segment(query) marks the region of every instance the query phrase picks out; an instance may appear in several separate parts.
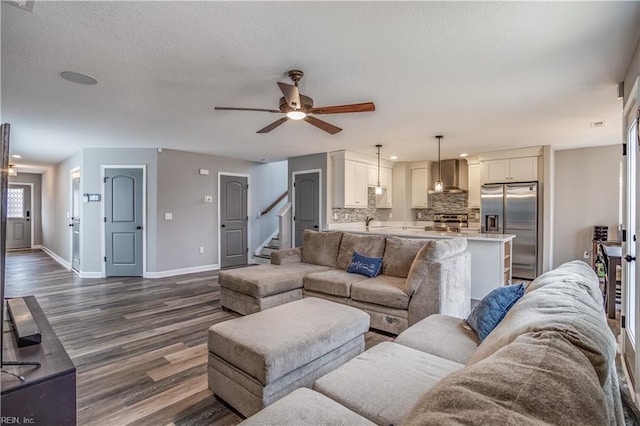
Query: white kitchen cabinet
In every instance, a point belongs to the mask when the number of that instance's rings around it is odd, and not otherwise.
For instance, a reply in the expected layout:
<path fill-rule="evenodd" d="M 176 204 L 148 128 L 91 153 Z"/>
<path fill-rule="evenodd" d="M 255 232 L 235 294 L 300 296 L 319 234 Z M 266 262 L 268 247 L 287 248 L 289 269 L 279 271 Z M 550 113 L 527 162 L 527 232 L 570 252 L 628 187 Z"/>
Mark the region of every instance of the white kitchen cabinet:
<path fill-rule="evenodd" d="M 411 208 L 426 208 L 430 206 L 428 204 L 429 200 L 428 196 L 429 184 L 429 178 L 430 172 L 428 168 L 411 169 Z"/>
<path fill-rule="evenodd" d="M 480 163 L 473 164 L 468 164 L 468 208 L 479 208 L 481 199 L 481 170 Z"/>
<path fill-rule="evenodd" d="M 349 160 L 339 160 L 333 162 L 334 190 L 334 207 L 339 208 L 367 208 L 368 189 L 367 172 L 367 164 Z"/>
<path fill-rule="evenodd" d="M 538 156 L 526 157 L 506 159 L 489 160 L 482 162 L 481 171 L 482 169 L 482 183 L 502 183 L 519 182 L 534 181 L 538 180 Z"/>

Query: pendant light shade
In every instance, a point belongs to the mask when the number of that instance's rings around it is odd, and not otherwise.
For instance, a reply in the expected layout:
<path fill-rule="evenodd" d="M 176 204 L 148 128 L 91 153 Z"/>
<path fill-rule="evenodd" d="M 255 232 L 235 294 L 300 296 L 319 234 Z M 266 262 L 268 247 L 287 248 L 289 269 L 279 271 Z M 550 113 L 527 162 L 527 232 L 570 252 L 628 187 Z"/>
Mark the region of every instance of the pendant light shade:
<path fill-rule="evenodd" d="M 12 176 L 14 177 L 18 175 L 17 171 L 14 165 L 13 164 L 9 164 L 8 171 L 8 176 Z"/>
<path fill-rule="evenodd" d="M 383 146 L 379 144 L 377 146 L 376 144 L 377 152 L 377 185 L 375 188 L 375 194 L 380 196 L 383 192 L 383 190 L 380 183 L 380 148 Z"/>
<path fill-rule="evenodd" d="M 438 140 L 438 180 L 435 182 L 434 187 L 434 191 L 438 193 L 439 193 L 443 192 L 444 188 L 444 186 L 441 177 L 441 154 L 440 156 L 441 148 L 441 139 L 444 137 L 441 135 L 435 136 Z"/>

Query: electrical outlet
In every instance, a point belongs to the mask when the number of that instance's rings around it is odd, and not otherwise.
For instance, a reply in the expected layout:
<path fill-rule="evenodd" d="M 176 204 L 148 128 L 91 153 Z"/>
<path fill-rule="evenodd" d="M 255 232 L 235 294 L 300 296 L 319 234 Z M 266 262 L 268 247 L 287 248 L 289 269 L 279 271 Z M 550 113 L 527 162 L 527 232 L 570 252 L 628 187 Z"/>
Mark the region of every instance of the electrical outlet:
<path fill-rule="evenodd" d="M 199 254 L 200 252 L 201 254 L 205 252 L 203 251 L 205 251 L 203 246 L 200 246 L 199 250 Z"/>
<path fill-rule="evenodd" d="M 588 259 L 590 258 L 590 254 L 589 251 L 584 251 L 583 253 L 583 257 L 584 259 Z"/>

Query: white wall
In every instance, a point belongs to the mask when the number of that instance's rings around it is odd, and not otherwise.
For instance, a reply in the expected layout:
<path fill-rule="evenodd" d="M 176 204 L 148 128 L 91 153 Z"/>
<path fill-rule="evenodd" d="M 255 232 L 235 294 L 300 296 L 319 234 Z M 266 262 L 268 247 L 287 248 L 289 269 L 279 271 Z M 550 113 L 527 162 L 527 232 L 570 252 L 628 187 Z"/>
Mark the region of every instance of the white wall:
<path fill-rule="evenodd" d="M 619 165 L 622 158 L 621 145 L 611 146 L 555 151 L 554 219 L 553 248 L 553 268 L 569 260 L 583 259 L 583 251 L 592 250 L 593 225 L 609 225 L 609 239 L 616 241 L 619 203 Z"/>

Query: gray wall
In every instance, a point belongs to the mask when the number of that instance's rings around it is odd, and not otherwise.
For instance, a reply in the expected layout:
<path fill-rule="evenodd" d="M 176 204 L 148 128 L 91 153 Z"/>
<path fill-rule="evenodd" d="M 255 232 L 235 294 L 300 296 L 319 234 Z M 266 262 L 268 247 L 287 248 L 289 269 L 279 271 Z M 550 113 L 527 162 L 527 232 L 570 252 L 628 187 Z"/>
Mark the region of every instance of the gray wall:
<path fill-rule="evenodd" d="M 635 49 L 628 68 L 626 72 L 624 81 L 625 87 L 624 86 L 625 95 L 624 99 L 627 100 L 631 90 L 636 80 L 640 75 L 640 37 L 636 44 Z"/>
<path fill-rule="evenodd" d="M 554 243 L 553 258 L 553 268 L 569 260 L 583 259 L 583 251 L 592 250 L 593 225 L 609 225 L 609 240 L 617 239 L 617 227 L 619 207 L 619 169 L 622 158 L 620 145 L 559 151 L 555 151 L 554 226 L 553 239 Z"/>
<path fill-rule="evenodd" d="M 249 229 L 250 235 L 249 248 L 250 254 L 277 229 L 277 209 L 258 219 L 258 212 L 266 208 L 286 190 L 286 162 L 265 164 L 222 157 L 170 150 L 165 150 L 158 154 L 158 208 L 156 213 L 158 237 L 157 241 L 158 259 L 158 271 L 162 271 L 218 264 L 218 172 L 249 174 Z M 212 195 L 213 203 L 204 203 L 204 195 Z M 209 169 L 209 175 L 199 175 L 199 169 Z M 165 213 L 172 213 L 173 220 L 165 220 Z M 199 247 L 204 247 L 204 253 L 199 253 Z"/>
<path fill-rule="evenodd" d="M 329 196 L 331 189 L 327 186 L 332 179 L 328 179 L 327 174 L 331 171 L 328 169 L 329 157 L 329 153 L 320 153 L 303 156 L 288 158 L 288 182 L 289 198 L 292 202 L 293 186 L 293 173 L 307 170 L 320 169 L 322 173 L 321 181 L 322 189 L 321 197 L 322 201 L 322 209 L 320 228 L 325 228 L 327 223 L 327 218 L 331 211 L 331 200 Z"/>
<path fill-rule="evenodd" d="M 9 183 L 22 183 L 33 184 L 33 192 L 32 194 L 33 204 L 30 212 L 33 229 L 33 241 L 36 246 L 42 245 L 42 174 L 23 173 L 21 172 L 15 177 L 9 176 Z"/>
<path fill-rule="evenodd" d="M 70 264 L 70 243 L 69 218 L 66 214 L 70 212 L 70 170 L 81 166 L 82 158 L 82 152 L 78 152 L 45 172 L 42 176 L 42 245 Z"/>

